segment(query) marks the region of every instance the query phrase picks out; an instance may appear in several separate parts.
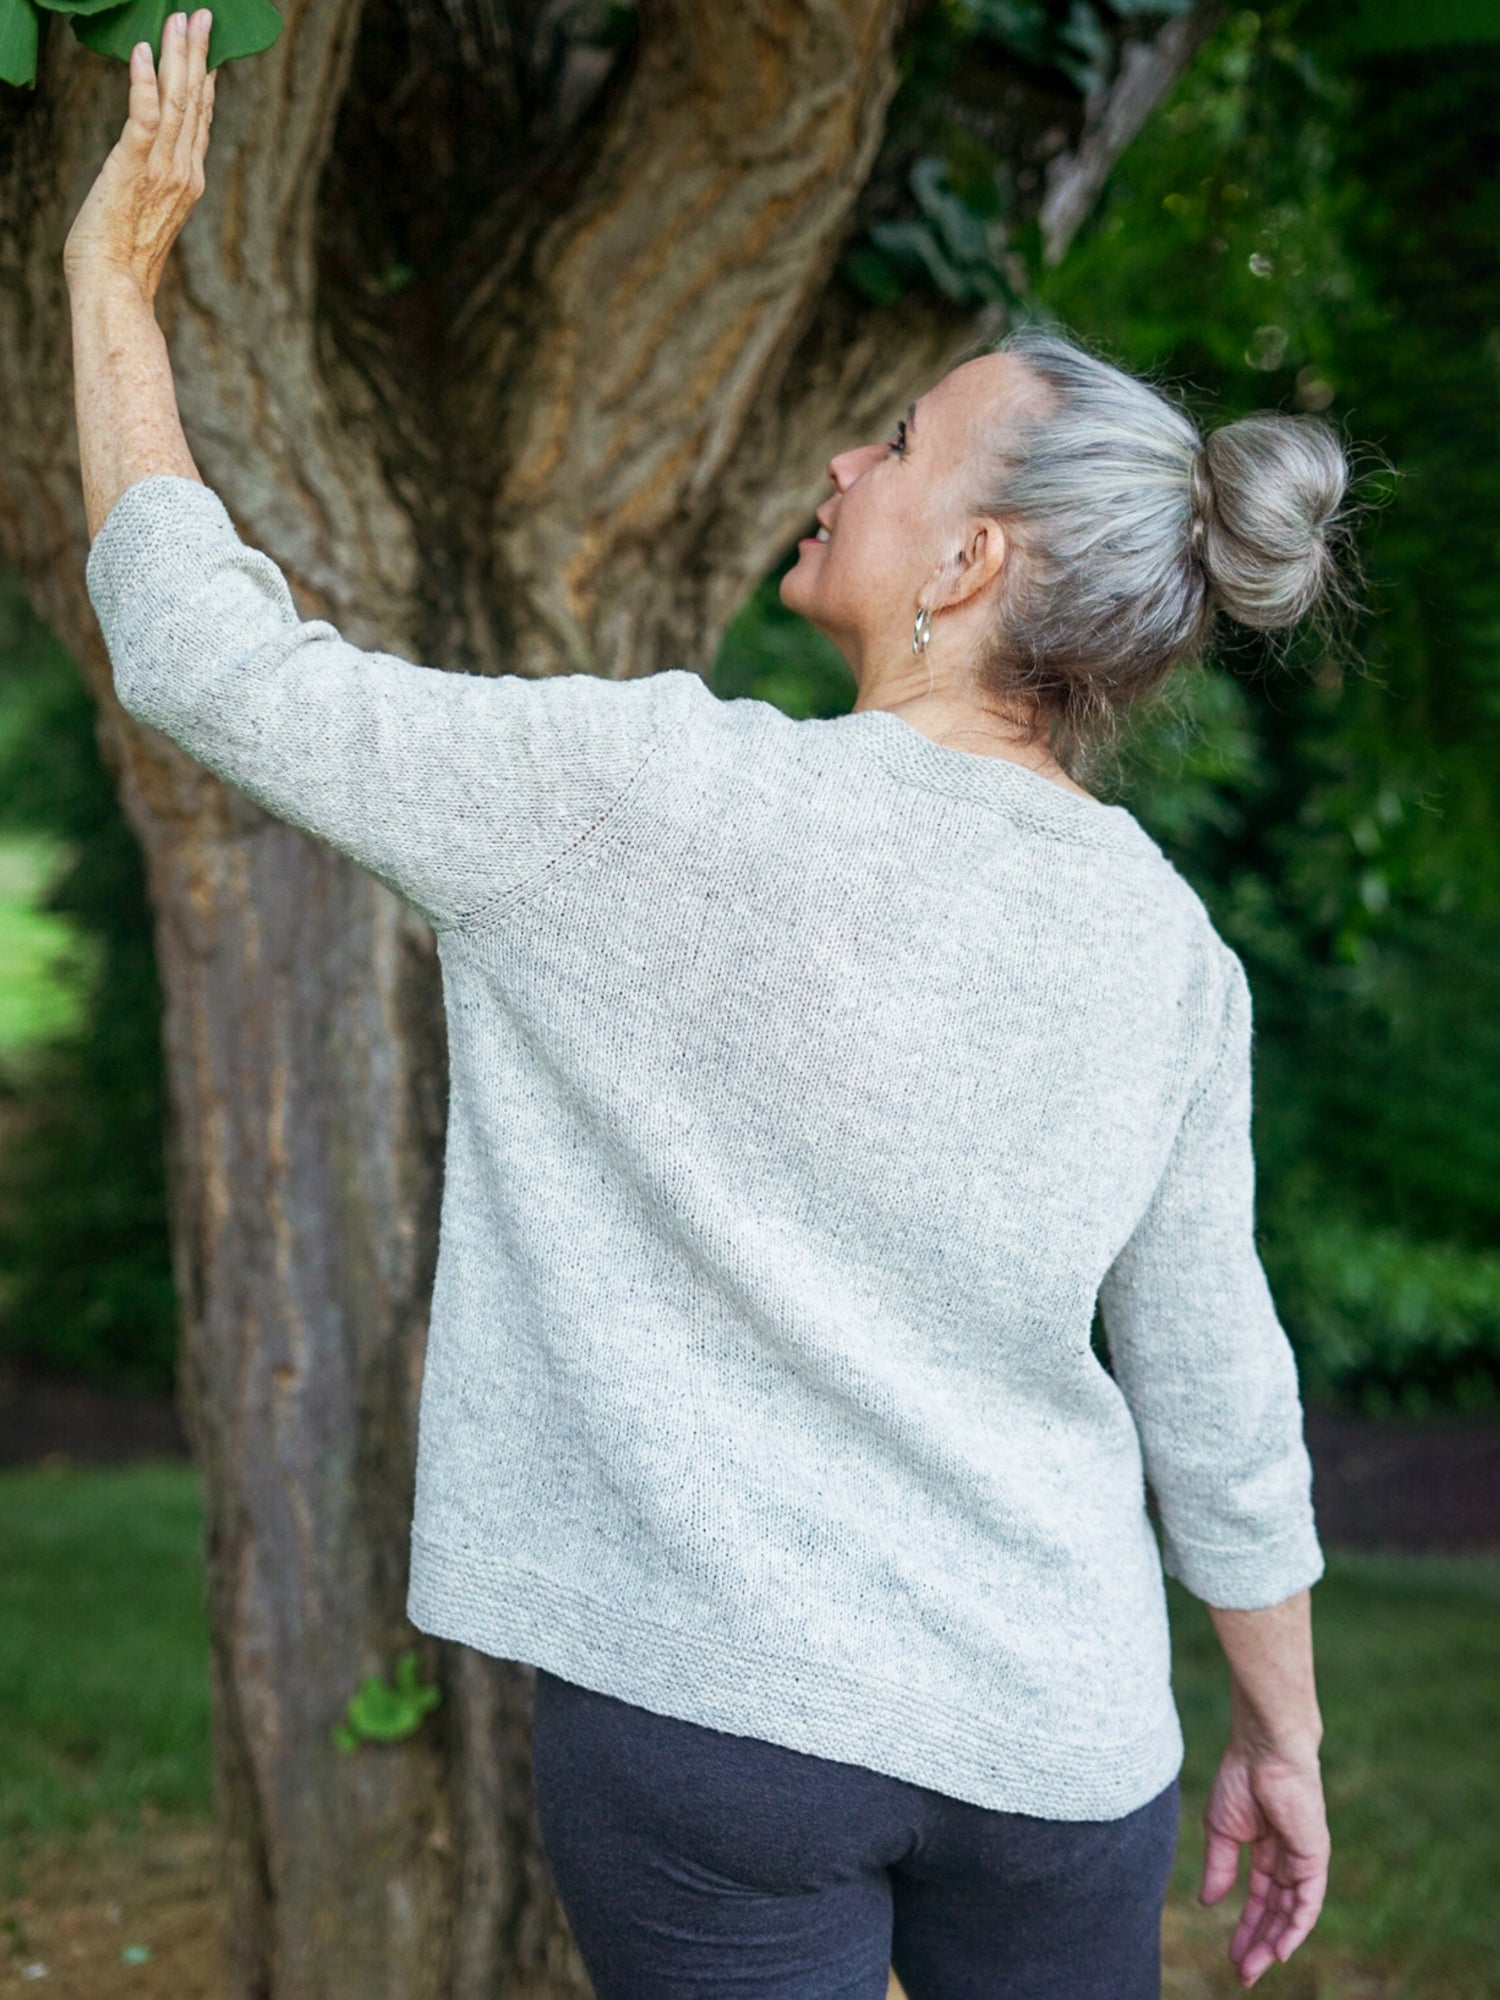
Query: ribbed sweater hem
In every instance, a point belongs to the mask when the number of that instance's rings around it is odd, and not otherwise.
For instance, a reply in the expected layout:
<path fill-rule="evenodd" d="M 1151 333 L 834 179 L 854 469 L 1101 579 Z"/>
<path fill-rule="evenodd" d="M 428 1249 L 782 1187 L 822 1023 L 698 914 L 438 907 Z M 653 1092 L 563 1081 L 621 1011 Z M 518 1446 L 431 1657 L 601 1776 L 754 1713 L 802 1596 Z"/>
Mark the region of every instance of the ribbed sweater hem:
<path fill-rule="evenodd" d="M 1054 1820 L 1114 1820 L 1155 1799 L 1182 1767 L 1184 1744 L 1171 1692 L 1147 1729 L 1125 1741 L 1095 1746 L 1061 1743 L 937 1702 L 914 1688 L 786 1654 L 731 1647 L 702 1635 L 663 1626 L 502 1559 L 446 1547 L 413 1528 L 407 1616 L 418 1631 L 532 1666 L 650 1711 L 875 1771 L 978 1806 Z"/>

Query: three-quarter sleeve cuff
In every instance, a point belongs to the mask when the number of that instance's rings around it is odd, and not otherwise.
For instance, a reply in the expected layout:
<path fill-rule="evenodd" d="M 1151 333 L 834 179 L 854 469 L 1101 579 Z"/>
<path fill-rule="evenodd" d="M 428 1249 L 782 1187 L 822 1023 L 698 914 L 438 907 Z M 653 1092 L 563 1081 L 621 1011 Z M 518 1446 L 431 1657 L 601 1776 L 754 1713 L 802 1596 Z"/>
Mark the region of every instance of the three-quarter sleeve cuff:
<path fill-rule="evenodd" d="M 1257 1609 L 1276 1604 L 1314 1584 L 1325 1572 L 1325 1560 L 1314 1527 L 1301 1524 L 1278 1536 L 1233 1548 L 1219 1548 L 1161 1529 L 1162 1562 L 1165 1573 L 1181 1582 L 1196 1597 L 1217 1609 Z"/>

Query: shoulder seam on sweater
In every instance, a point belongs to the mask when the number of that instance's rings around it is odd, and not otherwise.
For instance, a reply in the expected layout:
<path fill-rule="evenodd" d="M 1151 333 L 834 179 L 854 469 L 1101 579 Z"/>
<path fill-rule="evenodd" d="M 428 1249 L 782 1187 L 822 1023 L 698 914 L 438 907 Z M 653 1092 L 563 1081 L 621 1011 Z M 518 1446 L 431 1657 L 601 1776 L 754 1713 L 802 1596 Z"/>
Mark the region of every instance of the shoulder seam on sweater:
<path fill-rule="evenodd" d="M 474 935 L 484 930 L 491 923 L 524 903 L 532 892 L 546 886 L 572 865 L 628 800 L 659 751 L 686 727 L 685 720 L 681 717 L 662 723 L 619 790 L 588 824 L 567 845 L 521 881 L 480 900 L 476 905 L 451 919 L 432 924 L 436 934 L 451 936 Z"/>

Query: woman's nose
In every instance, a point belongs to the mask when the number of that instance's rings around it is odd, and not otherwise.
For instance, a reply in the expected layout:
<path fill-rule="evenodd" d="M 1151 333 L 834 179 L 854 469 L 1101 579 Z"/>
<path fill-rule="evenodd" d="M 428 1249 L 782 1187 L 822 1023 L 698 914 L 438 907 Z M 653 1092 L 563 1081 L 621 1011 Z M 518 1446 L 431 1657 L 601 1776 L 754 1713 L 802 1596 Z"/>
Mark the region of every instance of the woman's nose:
<path fill-rule="evenodd" d="M 855 449 L 832 456 L 827 464 L 827 475 L 839 492 L 843 493 L 857 476 L 864 453 L 862 449 Z"/>

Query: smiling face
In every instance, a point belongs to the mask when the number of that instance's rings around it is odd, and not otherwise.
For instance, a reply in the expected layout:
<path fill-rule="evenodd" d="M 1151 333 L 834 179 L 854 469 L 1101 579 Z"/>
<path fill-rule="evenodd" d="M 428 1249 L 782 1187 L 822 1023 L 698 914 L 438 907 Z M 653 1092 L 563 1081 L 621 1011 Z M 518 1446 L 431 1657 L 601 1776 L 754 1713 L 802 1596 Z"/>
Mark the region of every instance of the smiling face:
<path fill-rule="evenodd" d="M 856 447 L 830 459 L 827 471 L 836 491 L 816 512 L 827 539 L 803 538 L 795 566 L 781 579 L 780 599 L 827 635 L 848 660 L 862 689 L 873 669 L 895 672 L 903 655 L 910 668 L 912 624 L 921 603 L 939 615 L 960 612 L 966 640 L 995 609 L 994 590 L 1005 556 L 1003 530 L 965 510 L 978 454 L 990 449 L 1007 419 L 1033 413 L 1039 387 L 1022 363 L 1004 353 L 990 353 L 957 367 L 914 403 L 889 439 Z"/>

